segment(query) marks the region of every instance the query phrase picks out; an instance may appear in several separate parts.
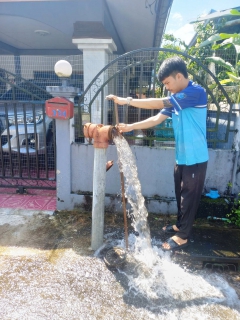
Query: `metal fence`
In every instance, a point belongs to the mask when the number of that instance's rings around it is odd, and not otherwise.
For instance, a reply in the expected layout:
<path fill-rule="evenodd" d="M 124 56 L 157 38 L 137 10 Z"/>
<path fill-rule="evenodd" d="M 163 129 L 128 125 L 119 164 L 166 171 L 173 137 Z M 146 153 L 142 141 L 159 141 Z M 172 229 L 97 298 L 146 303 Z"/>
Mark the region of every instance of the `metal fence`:
<path fill-rule="evenodd" d="M 202 57 L 201 61 L 183 52 L 168 49 L 152 48 L 134 51 L 116 58 L 112 61 L 100 72 L 96 76 L 92 81 L 81 97 L 79 103 L 79 114 L 75 121 L 76 131 L 76 141 L 83 142 L 84 140 L 82 133 L 82 124 L 87 121 L 91 122 L 97 109 L 101 109 L 101 123 L 106 124 L 116 124 L 115 118 L 113 102 L 105 100 L 105 96 L 110 93 L 124 97 L 131 96 L 138 99 L 152 97 L 162 97 L 169 94 L 161 83 L 158 82 L 156 74 L 162 61 L 168 57 L 177 55 L 183 58 L 187 65 L 190 79 L 202 85 L 206 90 L 208 97 L 207 130 L 207 139 L 209 148 L 218 148 L 231 149 L 233 144 L 234 131 L 235 125 L 235 115 L 232 111 L 232 103 L 231 96 L 220 83 L 216 75 L 219 74 L 221 67 L 213 67 Z M 139 130 L 125 134 L 126 139 L 132 144 L 152 146 L 174 146 L 174 138 L 171 119 L 167 119 L 164 123 L 148 130 Z M 154 110 L 140 109 L 129 106 L 119 107 L 119 120 L 122 122 L 131 123 L 143 120 L 155 114 L 160 110 Z"/>
<path fill-rule="evenodd" d="M 149 48 L 128 53 L 122 56 L 109 55 L 109 63 L 103 70 L 99 72 L 86 89 L 83 95 L 75 97 L 75 140 L 78 144 L 84 142 L 82 126 L 85 122 L 92 121 L 95 112 L 101 113 L 101 124 L 116 124 L 113 103 L 104 99 L 106 95 L 112 93 L 119 96 L 139 98 L 152 97 L 162 97 L 168 94 L 162 84 L 157 81 L 156 74 L 160 65 L 165 58 L 174 55 L 180 55 L 187 64 L 190 78 L 205 87 L 208 95 L 207 133 L 208 147 L 213 148 L 220 148 L 231 149 L 233 144 L 235 115 L 232 111 L 232 102 L 236 100 L 237 86 L 221 86 L 218 79 L 223 79 L 225 75 L 223 67 L 205 62 L 206 54 L 197 59 L 182 52 L 157 48 Z M 46 86 L 61 85 L 61 81 L 54 72 L 54 66 L 56 62 L 62 59 L 69 61 L 74 69 L 69 81 L 69 85 L 77 87 L 83 91 L 84 86 L 83 55 L 76 56 L 0 56 L 0 100 L 9 101 L 44 101 L 51 97 L 46 91 Z M 145 130 L 132 132 L 125 135 L 130 144 L 153 146 L 174 146 L 174 137 L 170 118 L 162 124 L 156 127 Z M 123 106 L 119 108 L 119 120 L 129 123 L 143 120 L 157 113 L 156 111 Z M 209 51 L 207 55 L 214 55 L 222 58 L 233 65 L 235 57 L 232 48 L 215 53 Z"/>
<path fill-rule="evenodd" d="M 83 64 L 82 55 L 64 57 L 64 56 L 9 56 L 0 55 L 0 100 L 16 100 L 20 101 L 39 100 L 45 101 L 51 97 L 46 91 L 46 86 L 60 86 L 62 83 L 61 79 L 55 74 L 54 69 L 56 62 L 63 59 L 68 61 L 72 66 L 72 74 L 68 81 L 69 85 L 80 88 L 80 90 L 83 90 Z"/>

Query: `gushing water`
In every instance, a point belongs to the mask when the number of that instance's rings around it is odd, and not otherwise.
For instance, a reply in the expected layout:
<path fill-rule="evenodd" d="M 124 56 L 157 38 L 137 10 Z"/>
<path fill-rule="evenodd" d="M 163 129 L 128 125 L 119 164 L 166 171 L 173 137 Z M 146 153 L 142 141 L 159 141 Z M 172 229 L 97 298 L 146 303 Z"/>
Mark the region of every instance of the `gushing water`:
<path fill-rule="evenodd" d="M 150 249 L 151 247 L 151 241 L 150 232 L 147 220 L 148 213 L 144 204 L 145 200 L 141 192 L 141 185 L 138 179 L 137 167 L 135 162 L 135 158 L 126 140 L 123 138 L 115 137 L 114 141 L 117 147 L 118 157 L 118 162 L 120 171 L 124 173 L 125 181 L 125 194 L 131 206 L 132 210 L 130 214 L 132 220 L 132 224 L 135 230 L 139 234 L 138 238 L 141 250 Z M 139 243 L 135 243 L 136 249 L 137 249 Z"/>
<path fill-rule="evenodd" d="M 138 179 L 137 169 L 134 156 L 126 140 L 122 137 L 115 137 L 114 141 L 116 145 L 118 154 L 119 167 L 125 178 L 125 195 L 131 206 L 131 211 L 128 213 L 132 220 L 132 224 L 138 236 L 131 234 L 129 237 L 130 250 L 128 256 L 128 262 L 125 268 L 118 271 L 128 278 L 128 290 L 125 296 L 136 295 L 153 311 L 161 311 L 165 319 L 237 319 L 240 315 L 238 311 L 240 306 L 238 297 L 236 293 L 223 278 L 216 274 L 208 274 L 203 272 L 199 274 L 187 270 L 172 262 L 169 253 L 162 250 L 152 243 L 147 220 L 148 213 L 144 204 L 144 199 L 141 192 L 141 185 Z"/>

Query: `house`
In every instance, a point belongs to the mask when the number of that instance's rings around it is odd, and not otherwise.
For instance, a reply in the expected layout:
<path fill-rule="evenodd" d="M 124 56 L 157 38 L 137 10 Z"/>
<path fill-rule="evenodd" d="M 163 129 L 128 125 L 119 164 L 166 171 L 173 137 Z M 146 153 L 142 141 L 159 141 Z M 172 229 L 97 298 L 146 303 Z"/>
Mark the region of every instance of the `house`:
<path fill-rule="evenodd" d="M 76 72 L 83 73 L 87 69 L 88 77 L 84 85 L 100 70 L 106 61 L 96 65 L 96 61 L 100 61 L 101 51 L 111 54 L 118 55 L 137 49 L 147 47 L 160 47 L 161 41 L 173 0 L 157 0 L 153 1 L 141 0 L 123 0 L 119 1 L 109 0 L 70 0 L 28 1 L 0 0 L 0 7 L 0 67 L 8 70 L 20 77 L 31 79 L 36 71 L 49 72 L 49 79 L 52 75 L 53 66 L 48 59 L 41 60 L 37 57 L 56 57 L 79 56 L 79 61 L 74 63 L 80 65 Z M 88 65 L 80 62 L 84 55 L 88 55 L 90 50 L 96 53 L 96 49 L 101 50 L 91 71 Z"/>
<path fill-rule="evenodd" d="M 111 0 L 77 0 L 75 1 L 0 1 L 0 25 L 1 29 L 0 40 L 0 64 L 1 72 L 5 71 L 6 78 L 0 75 L 8 88 L 20 87 L 20 82 L 25 81 L 29 84 L 31 80 L 44 80 L 48 86 L 48 80 L 59 81 L 53 70 L 57 61 L 64 59 L 71 63 L 73 70 L 70 84 L 84 90 L 90 85 L 89 96 L 86 96 L 87 104 L 92 101 L 91 110 L 92 122 L 97 124 L 102 117 L 103 110 L 107 110 L 104 96 L 114 90 L 114 81 L 108 83 L 108 79 L 119 73 L 118 84 L 118 92 L 122 94 L 128 94 L 130 87 L 124 76 L 130 72 L 130 80 L 138 81 L 138 96 L 142 96 L 141 88 L 155 78 L 152 74 L 154 62 L 158 52 L 172 2 L 167 0 L 152 1 L 144 0 L 123 0 L 119 1 Z M 73 121 L 56 120 L 57 164 L 57 193 L 58 199 L 57 206 L 59 210 L 69 210 L 75 207 L 84 205 L 92 191 L 94 150 L 92 145 L 76 143 L 73 133 Z M 173 182 L 169 177 L 169 173 L 174 164 L 174 147 L 152 148 L 142 146 L 132 146 L 134 154 L 136 155 L 143 195 L 146 197 L 149 211 L 153 212 L 176 213 L 176 205 Z M 205 188 L 217 187 L 222 194 L 233 175 L 233 164 L 237 165 L 235 151 L 231 150 L 210 150 L 210 158 Z M 106 192 L 106 204 L 110 210 L 119 210 L 120 202 L 117 196 L 120 186 L 119 171 L 116 165 L 111 170 L 107 175 Z M 116 146 L 110 145 L 107 150 L 107 157 L 117 163 Z M 157 158 L 166 169 L 162 172 L 162 166 L 150 166 Z M 30 135 L 29 140 L 32 146 L 36 143 L 35 135 Z M 234 177 L 236 183 L 235 188 L 239 186 L 239 181 Z M 0 107 L 4 108 L 10 104 L 2 104 Z M 46 181 L 51 181 L 52 177 L 47 176 Z M 135 53 L 139 56 L 135 61 Z M 140 77 L 136 77 L 137 72 Z"/>

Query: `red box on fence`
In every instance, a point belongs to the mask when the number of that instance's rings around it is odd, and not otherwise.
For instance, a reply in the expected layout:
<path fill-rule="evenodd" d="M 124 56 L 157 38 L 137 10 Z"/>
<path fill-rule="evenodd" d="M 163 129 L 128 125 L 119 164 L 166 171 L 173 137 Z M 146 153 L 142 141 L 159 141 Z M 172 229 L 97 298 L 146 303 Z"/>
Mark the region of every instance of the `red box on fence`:
<path fill-rule="evenodd" d="M 62 97 L 55 97 L 51 99 L 50 99 L 45 102 L 45 107 L 47 116 L 51 118 L 57 119 L 61 119 L 66 120 L 72 118 L 73 118 L 74 112 L 74 103 L 66 98 Z"/>

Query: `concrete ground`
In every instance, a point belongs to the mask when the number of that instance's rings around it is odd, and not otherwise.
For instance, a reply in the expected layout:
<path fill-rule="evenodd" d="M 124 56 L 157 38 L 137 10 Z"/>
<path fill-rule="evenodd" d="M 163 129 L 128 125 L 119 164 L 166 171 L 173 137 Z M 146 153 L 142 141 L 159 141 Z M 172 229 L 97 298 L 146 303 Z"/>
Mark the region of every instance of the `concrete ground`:
<path fill-rule="evenodd" d="M 104 261 L 104 256 L 109 246 L 124 238 L 123 219 L 121 215 L 105 213 L 105 240 L 108 245 L 95 253 L 89 249 L 91 244 L 91 213 L 78 211 L 64 212 L 0 209 L 0 320 L 9 320 L 78 319 L 170 319 L 240 319 L 240 230 L 227 227 L 223 224 L 206 221 L 196 222 L 190 247 L 171 255 L 161 256 L 160 264 L 162 268 L 152 279 L 149 271 L 143 266 L 129 260 L 117 269 L 107 267 Z M 149 223 L 152 241 L 156 248 L 167 238 L 161 230 L 162 226 L 173 221 L 170 217 L 149 214 Z M 129 234 L 133 237 L 134 233 L 129 220 Z M 185 288 L 182 289 L 181 279 L 175 277 L 184 278 Z M 144 273 L 144 278 L 139 276 Z"/>

